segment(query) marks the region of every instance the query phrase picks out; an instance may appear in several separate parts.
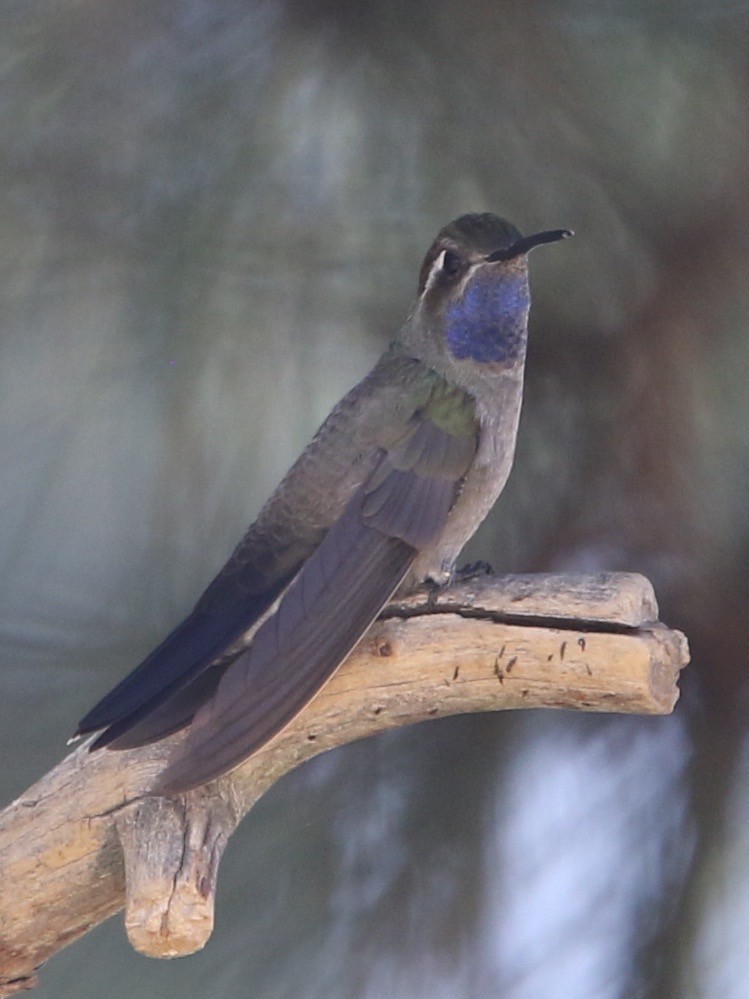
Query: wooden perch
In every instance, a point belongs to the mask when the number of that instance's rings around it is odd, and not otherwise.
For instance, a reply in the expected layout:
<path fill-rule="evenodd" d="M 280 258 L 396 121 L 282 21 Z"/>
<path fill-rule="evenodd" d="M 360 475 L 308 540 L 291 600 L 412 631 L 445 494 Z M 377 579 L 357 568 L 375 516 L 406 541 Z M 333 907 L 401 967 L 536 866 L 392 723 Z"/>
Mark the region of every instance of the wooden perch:
<path fill-rule="evenodd" d="M 390 605 L 342 667 L 290 726 L 230 775 L 174 800 L 148 794 L 178 736 L 136 751 L 88 753 L 84 744 L 0 814 L 0 998 L 34 986 L 39 964 L 125 906 L 125 926 L 132 945 L 146 955 L 166 957 L 188 954 L 202 947 L 211 934 L 218 864 L 229 836 L 256 800 L 283 775 L 318 753 L 389 728 L 459 713 L 516 708 L 561 707 L 592 711 L 662 714 L 670 713 L 678 696 L 676 681 L 688 658 L 685 636 L 657 623 L 657 607 L 650 582 L 635 574 L 604 574 L 584 577 L 544 576 L 485 577 L 464 582 L 430 599 L 424 593 Z"/>

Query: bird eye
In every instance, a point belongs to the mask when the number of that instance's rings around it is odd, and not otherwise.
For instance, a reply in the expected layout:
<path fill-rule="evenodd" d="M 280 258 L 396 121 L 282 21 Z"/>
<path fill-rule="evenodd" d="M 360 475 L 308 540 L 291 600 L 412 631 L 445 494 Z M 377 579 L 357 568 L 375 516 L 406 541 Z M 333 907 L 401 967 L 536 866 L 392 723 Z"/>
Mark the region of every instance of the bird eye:
<path fill-rule="evenodd" d="M 459 272 L 462 267 L 463 262 L 460 256 L 455 252 L 451 250 L 444 250 L 441 265 L 443 273 L 450 277 L 454 276 Z"/>

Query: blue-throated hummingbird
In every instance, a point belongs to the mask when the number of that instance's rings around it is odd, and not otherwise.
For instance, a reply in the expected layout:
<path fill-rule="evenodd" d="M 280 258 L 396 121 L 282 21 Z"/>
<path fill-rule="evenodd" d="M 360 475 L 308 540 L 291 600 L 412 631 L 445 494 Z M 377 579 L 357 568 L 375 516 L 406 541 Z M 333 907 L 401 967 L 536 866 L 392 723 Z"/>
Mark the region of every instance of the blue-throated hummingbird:
<path fill-rule="evenodd" d="M 371 372 L 337 404 L 187 618 L 138 666 L 81 720 L 76 737 L 102 729 L 90 748 L 126 749 L 152 742 L 190 724 L 190 731 L 170 761 L 160 787 L 171 792 L 195 787 L 232 769 L 281 730 L 326 682 L 394 593 L 426 582 L 449 583 L 459 552 L 488 513 L 505 484 L 513 458 L 522 396 L 529 304 L 527 253 L 534 247 L 572 235 L 565 229 L 523 236 L 513 225 L 493 214 L 467 214 L 444 226 L 430 248 L 420 270 L 417 296 L 405 324 Z"/>

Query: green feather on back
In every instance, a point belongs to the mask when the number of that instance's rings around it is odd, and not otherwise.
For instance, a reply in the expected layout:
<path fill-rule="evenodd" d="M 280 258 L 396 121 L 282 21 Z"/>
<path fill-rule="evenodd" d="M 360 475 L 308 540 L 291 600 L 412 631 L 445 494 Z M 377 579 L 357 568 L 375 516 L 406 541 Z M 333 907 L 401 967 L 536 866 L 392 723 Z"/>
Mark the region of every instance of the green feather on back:
<path fill-rule="evenodd" d="M 439 378 L 436 382 L 428 401 L 423 410 L 424 415 L 440 428 L 453 436 L 462 437 L 475 437 L 478 427 L 475 411 L 475 402 L 470 395 L 458 387 L 449 385 L 444 379 Z"/>

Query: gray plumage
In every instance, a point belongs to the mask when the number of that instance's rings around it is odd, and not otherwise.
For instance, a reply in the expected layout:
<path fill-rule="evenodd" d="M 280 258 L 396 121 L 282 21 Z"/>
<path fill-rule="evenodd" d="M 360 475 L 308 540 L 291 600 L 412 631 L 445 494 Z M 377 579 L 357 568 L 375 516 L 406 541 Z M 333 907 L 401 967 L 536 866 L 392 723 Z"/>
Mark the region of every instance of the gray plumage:
<path fill-rule="evenodd" d="M 359 639 L 397 588 L 410 588 L 426 579 L 448 582 L 459 552 L 493 505 L 510 472 L 521 405 L 528 307 L 527 252 L 533 245 L 566 235 L 566 230 L 523 238 L 514 227 L 493 215 L 463 216 L 441 231 L 422 264 L 417 298 L 405 325 L 373 370 L 338 404 L 264 507 L 226 564 L 183 623 L 81 721 L 77 735 L 103 729 L 91 747 L 129 748 L 159 739 L 191 722 L 187 738 L 174 754 L 160 785 L 170 793 L 195 786 L 230 770 L 283 728 L 319 689 Z"/>

